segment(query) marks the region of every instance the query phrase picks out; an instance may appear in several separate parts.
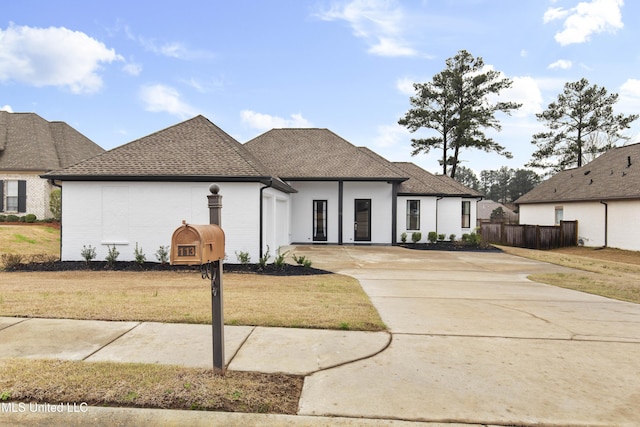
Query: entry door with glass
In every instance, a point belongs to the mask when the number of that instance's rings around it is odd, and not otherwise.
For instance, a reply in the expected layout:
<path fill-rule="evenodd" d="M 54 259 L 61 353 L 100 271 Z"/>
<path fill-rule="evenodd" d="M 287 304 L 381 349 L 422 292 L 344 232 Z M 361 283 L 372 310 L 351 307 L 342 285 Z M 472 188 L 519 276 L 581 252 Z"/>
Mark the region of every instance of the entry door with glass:
<path fill-rule="evenodd" d="M 371 199 L 355 199 L 355 209 L 354 232 L 354 241 L 371 241 Z"/>
<path fill-rule="evenodd" d="M 327 241 L 327 200 L 313 200 L 313 241 Z"/>

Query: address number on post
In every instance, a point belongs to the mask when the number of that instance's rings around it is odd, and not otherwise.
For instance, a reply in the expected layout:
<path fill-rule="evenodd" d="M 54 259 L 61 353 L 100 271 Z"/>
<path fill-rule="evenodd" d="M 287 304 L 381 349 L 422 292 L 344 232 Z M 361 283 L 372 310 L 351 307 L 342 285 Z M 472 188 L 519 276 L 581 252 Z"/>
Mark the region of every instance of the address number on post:
<path fill-rule="evenodd" d="M 180 257 L 195 257 L 196 255 L 196 245 L 179 245 L 177 248 L 177 256 Z"/>

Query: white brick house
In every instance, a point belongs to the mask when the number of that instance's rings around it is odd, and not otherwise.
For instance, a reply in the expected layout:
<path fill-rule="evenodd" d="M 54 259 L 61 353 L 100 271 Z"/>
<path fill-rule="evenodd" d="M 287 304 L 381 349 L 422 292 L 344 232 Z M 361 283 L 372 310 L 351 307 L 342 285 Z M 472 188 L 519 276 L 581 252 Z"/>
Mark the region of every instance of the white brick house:
<path fill-rule="evenodd" d="M 611 149 L 586 165 L 578 168 L 563 171 L 543 182 L 516 201 L 520 208 L 520 224 L 547 225 L 559 224 L 561 220 L 578 220 L 578 241 L 586 246 L 598 247 L 607 246 L 629 250 L 640 251 L 640 229 L 637 225 L 640 218 L 640 143 Z"/>
<path fill-rule="evenodd" d="M 429 230 L 460 236 L 475 226 L 475 202 L 481 198 L 480 194 L 446 177 L 434 176 L 414 165 L 392 163 L 365 148 L 355 146 L 327 129 L 274 129 L 244 144 L 239 143 L 203 116 L 191 119 L 124 145 L 72 166 L 42 175 L 62 185 L 62 260 L 80 260 L 83 244 L 97 247 L 97 259 L 104 259 L 109 246 L 116 245 L 122 260 L 133 260 L 136 243 L 143 248 L 149 261 L 159 246 L 168 246 L 173 231 L 185 220 L 190 224 L 208 223 L 207 195 L 210 184 L 218 183 L 222 197 L 222 227 L 225 231 L 226 253 L 232 263 L 236 252 L 247 252 L 255 263 L 269 248 L 271 255 L 281 246 L 291 244 L 396 244 L 409 221 L 423 231 L 425 241 Z M 407 200 L 420 200 L 411 213 L 406 215 Z"/>

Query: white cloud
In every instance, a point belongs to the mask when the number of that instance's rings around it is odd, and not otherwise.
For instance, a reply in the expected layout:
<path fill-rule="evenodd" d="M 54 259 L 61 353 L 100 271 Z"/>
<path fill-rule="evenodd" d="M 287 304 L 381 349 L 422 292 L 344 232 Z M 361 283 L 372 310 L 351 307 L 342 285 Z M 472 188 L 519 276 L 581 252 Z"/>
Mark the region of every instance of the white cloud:
<path fill-rule="evenodd" d="M 561 59 L 554 62 L 547 67 L 549 69 L 570 69 L 572 66 L 572 61 L 568 60 Z"/>
<path fill-rule="evenodd" d="M 561 8 L 550 8 L 549 7 L 543 16 L 543 23 L 547 23 L 551 21 L 559 19 L 563 19 L 565 17 L 569 14 L 569 11 L 565 10 Z"/>
<path fill-rule="evenodd" d="M 560 8 L 552 8 L 548 9 L 543 18 L 545 23 L 553 20 L 567 18 L 564 22 L 564 29 L 555 35 L 555 39 L 559 44 L 564 45 L 589 41 L 591 34 L 597 33 L 608 32 L 614 33 L 619 29 L 623 28 L 621 9 L 623 5 L 623 0 L 593 0 L 589 2 L 579 2 L 576 7 L 567 10 Z"/>
<path fill-rule="evenodd" d="M 167 42 L 159 45 L 154 39 L 148 39 L 141 37 L 135 38 L 145 49 L 154 53 L 171 58 L 186 60 L 205 59 L 214 57 L 214 54 L 208 51 L 202 50 L 192 49 L 179 42 Z"/>
<path fill-rule="evenodd" d="M 523 48 L 520 52 L 520 56 L 523 57 L 527 57 L 528 55 L 528 51 L 524 49 Z"/>
<path fill-rule="evenodd" d="M 355 36 L 364 39 L 369 45 L 368 53 L 383 56 L 414 56 L 419 53 L 412 48 L 402 35 L 406 20 L 403 10 L 398 6 L 394 0 L 353 0 L 348 3 L 334 6 L 328 10 L 322 12 L 317 15 L 321 20 L 332 21 L 342 20 L 347 22 L 352 29 Z"/>
<path fill-rule="evenodd" d="M 5 105 L 2 107 L 0 107 L 0 111 L 7 111 L 5 112 L 13 113 L 13 110 L 11 106 L 9 105 Z"/>
<path fill-rule="evenodd" d="M 396 83 L 396 87 L 400 93 L 401 93 L 408 96 L 414 96 L 416 92 L 415 91 L 414 86 L 413 86 L 415 82 L 411 79 L 407 77 L 403 77 L 403 78 L 398 79 Z"/>
<path fill-rule="evenodd" d="M 187 118 L 197 114 L 196 109 L 182 101 L 180 93 L 174 88 L 160 84 L 143 86 L 140 91 L 140 98 L 145 105 L 145 110 L 153 112 L 165 112 L 183 118 Z"/>
<path fill-rule="evenodd" d="M 619 92 L 618 108 L 626 113 L 630 113 L 637 114 L 640 109 L 640 79 L 629 79 L 621 85 Z"/>
<path fill-rule="evenodd" d="M 264 131 L 270 130 L 276 128 L 305 128 L 312 127 L 312 124 L 300 114 L 291 114 L 290 119 L 287 119 L 275 116 L 260 113 L 249 110 L 243 110 L 240 114 L 242 122 L 246 123 L 252 128 Z"/>
<path fill-rule="evenodd" d="M 139 76 L 142 71 L 142 65 L 134 62 L 129 62 L 122 67 L 122 70 L 128 74 L 134 76 Z"/>
<path fill-rule="evenodd" d="M 537 82 L 532 77 L 526 76 L 521 77 L 516 77 L 512 78 L 512 86 L 501 93 L 500 98 L 499 99 L 523 104 L 519 109 L 511 114 L 515 117 L 523 117 L 539 113 L 543 110 L 543 98 Z"/>
<path fill-rule="evenodd" d="M 400 145 L 407 142 L 411 139 L 411 134 L 408 129 L 398 124 L 392 125 L 379 125 L 377 128 L 377 135 L 374 139 L 374 144 L 378 147 L 386 148 Z"/>
<path fill-rule="evenodd" d="M 113 49 L 109 49 L 102 43 L 81 32 L 71 30 L 61 27 L 37 28 L 10 24 L 6 30 L 0 29 L 0 81 L 14 81 L 38 87 L 47 86 L 61 86 L 69 88 L 73 93 L 94 93 L 101 89 L 103 82 L 99 73 L 102 63 L 124 60 Z"/>

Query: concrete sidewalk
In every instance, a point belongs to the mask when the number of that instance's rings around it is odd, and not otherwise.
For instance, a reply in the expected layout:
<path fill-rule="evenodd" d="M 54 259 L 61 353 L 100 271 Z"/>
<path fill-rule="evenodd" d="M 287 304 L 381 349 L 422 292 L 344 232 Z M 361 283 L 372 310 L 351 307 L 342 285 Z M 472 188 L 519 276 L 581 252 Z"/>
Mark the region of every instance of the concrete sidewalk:
<path fill-rule="evenodd" d="M 30 414 L 0 413 L 0 424 L 25 425 L 215 425 L 369 426 L 450 425 L 640 426 L 640 306 L 528 281 L 526 275 L 541 272 L 572 272 L 564 268 L 498 253 L 459 253 L 405 250 L 397 247 L 303 246 L 295 248 L 296 254 L 308 256 L 319 267 L 357 277 L 391 331 L 379 333 L 225 326 L 225 356 L 229 370 L 293 373 L 306 376 L 297 416 L 108 408 L 92 408 L 85 414 Z M 0 356 L 175 364 L 210 368 L 212 364 L 211 325 L 0 318 Z"/>

